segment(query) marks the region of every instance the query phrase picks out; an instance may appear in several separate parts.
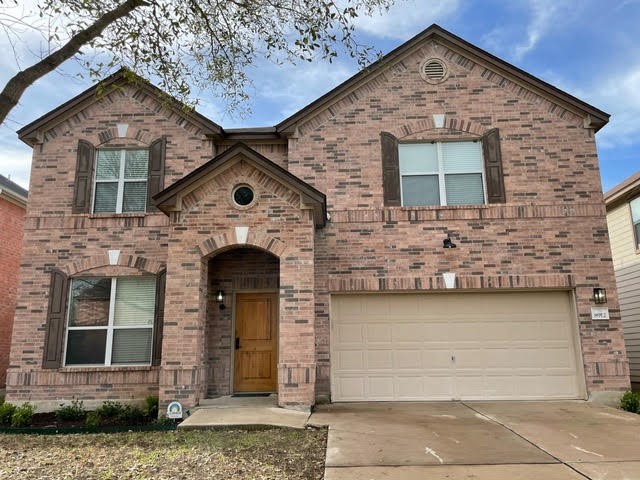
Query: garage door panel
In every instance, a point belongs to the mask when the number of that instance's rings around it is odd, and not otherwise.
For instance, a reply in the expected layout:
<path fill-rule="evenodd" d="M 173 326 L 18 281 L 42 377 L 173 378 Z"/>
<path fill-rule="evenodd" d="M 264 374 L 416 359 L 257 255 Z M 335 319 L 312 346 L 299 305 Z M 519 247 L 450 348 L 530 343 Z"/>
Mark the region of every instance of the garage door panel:
<path fill-rule="evenodd" d="M 332 296 L 332 394 L 335 401 L 389 400 L 511 399 L 578 398 L 582 396 L 583 383 L 578 380 L 571 311 L 568 292 L 476 293 L 457 293 L 451 294 L 394 294 Z"/>

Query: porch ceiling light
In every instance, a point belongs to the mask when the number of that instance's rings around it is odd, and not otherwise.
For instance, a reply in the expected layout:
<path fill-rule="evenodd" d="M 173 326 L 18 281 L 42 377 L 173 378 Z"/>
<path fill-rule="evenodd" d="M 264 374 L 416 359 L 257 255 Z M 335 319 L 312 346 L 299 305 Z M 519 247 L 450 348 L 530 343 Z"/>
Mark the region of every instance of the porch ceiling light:
<path fill-rule="evenodd" d="M 607 302 L 606 292 L 606 288 L 593 288 L 593 297 L 594 303 L 599 304 L 603 304 Z"/>

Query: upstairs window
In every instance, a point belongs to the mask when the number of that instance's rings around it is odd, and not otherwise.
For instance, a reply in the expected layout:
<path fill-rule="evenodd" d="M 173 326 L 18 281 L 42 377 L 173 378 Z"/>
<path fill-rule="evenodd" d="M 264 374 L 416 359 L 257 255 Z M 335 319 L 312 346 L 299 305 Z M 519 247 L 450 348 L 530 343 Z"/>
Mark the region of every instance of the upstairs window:
<path fill-rule="evenodd" d="M 93 208 L 93 213 L 114 213 L 145 212 L 147 203 L 147 187 L 149 156 L 149 149 L 130 149 L 124 150 L 98 149 L 96 158 L 95 181 Z"/>
<path fill-rule="evenodd" d="M 402 143 L 398 145 L 402 206 L 445 205 L 473 205 L 486 203 L 486 194 L 481 141 L 464 141 L 462 142 Z"/>
<path fill-rule="evenodd" d="M 68 318 L 66 345 L 65 365 L 74 366 L 147 365 L 151 364 L 155 302 L 156 278 L 151 276 L 112 278 L 98 277 L 72 278 Z"/>
<path fill-rule="evenodd" d="M 634 232 L 634 237 L 635 245 L 636 249 L 640 249 L 640 197 L 638 197 L 630 202 L 632 221 L 633 228 Z"/>

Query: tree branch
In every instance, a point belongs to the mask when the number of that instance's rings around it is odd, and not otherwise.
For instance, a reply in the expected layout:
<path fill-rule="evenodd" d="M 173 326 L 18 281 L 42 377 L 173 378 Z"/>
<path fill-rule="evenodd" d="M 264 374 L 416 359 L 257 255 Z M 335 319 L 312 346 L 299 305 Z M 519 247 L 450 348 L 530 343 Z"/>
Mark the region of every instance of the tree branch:
<path fill-rule="evenodd" d="M 125 17 L 137 8 L 147 5 L 147 0 L 128 0 L 102 16 L 89 26 L 76 34 L 62 47 L 30 67 L 18 73 L 9 80 L 0 94 L 0 124 L 4 121 L 9 112 L 16 106 L 26 89 L 39 79 L 57 68 L 65 61 L 77 54 L 81 48 L 101 35 L 104 29 L 120 18 Z"/>

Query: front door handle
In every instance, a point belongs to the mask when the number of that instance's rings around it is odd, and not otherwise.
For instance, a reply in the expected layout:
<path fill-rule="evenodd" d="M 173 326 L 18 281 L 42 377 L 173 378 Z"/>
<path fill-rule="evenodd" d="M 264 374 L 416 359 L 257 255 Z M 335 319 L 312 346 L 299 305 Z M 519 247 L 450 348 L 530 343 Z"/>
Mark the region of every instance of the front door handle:
<path fill-rule="evenodd" d="M 235 339 L 235 348 L 236 350 L 240 349 L 240 339 L 241 338 L 237 337 Z"/>

